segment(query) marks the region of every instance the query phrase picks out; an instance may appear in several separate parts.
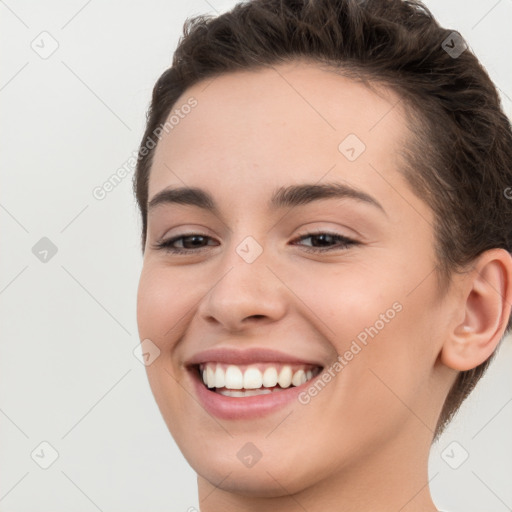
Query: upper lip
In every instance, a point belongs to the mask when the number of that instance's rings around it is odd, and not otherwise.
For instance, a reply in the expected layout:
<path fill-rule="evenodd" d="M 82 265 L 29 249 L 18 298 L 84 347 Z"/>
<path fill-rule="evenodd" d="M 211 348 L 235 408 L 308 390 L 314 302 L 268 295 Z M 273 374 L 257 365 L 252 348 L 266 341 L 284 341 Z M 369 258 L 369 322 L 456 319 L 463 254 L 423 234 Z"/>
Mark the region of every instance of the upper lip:
<path fill-rule="evenodd" d="M 317 361 L 301 358 L 272 349 L 255 347 L 244 349 L 237 349 L 226 347 L 224 348 L 218 347 L 202 351 L 196 354 L 186 361 L 186 366 L 192 366 L 210 362 L 216 362 L 238 364 L 247 364 L 263 362 L 274 362 L 296 364 L 304 364 L 322 367 L 323 365 Z"/>

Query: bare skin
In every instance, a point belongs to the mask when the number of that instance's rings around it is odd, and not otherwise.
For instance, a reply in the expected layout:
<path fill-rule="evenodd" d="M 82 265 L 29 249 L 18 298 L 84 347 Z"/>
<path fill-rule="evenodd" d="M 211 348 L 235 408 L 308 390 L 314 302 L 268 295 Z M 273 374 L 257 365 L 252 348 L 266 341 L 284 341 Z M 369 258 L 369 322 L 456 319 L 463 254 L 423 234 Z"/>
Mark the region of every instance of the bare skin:
<path fill-rule="evenodd" d="M 270 69 L 230 74 L 190 87 L 177 103 L 176 108 L 193 95 L 198 105 L 158 143 L 149 182 L 149 201 L 164 189 L 187 186 L 207 190 L 219 208 L 216 214 L 194 205 L 163 203 L 149 210 L 147 239 L 138 295 L 139 338 L 152 340 L 162 353 L 147 369 L 150 385 L 167 426 L 191 466 L 196 470 L 202 512 L 318 511 L 436 512 L 429 490 L 427 467 L 433 432 L 445 398 L 459 371 L 477 366 L 492 354 L 504 331 L 510 310 L 512 265 L 510 256 L 502 249 L 485 252 L 466 273 L 455 276 L 449 290 L 442 294 L 435 276 L 433 213 L 397 171 L 402 164 L 397 152 L 409 134 L 398 97 L 389 90 L 379 95 L 358 83 L 303 61 Z M 210 348 L 272 348 L 330 368 L 371 325 L 379 328 L 320 392 L 304 404 L 297 401 L 255 419 L 221 419 L 206 411 L 197 396 L 186 362 L 198 352 Z M 297 207 L 269 208 L 267 204 L 277 188 L 300 184 L 344 184 L 368 194 L 381 206 L 351 197 L 322 198 Z M 174 246 L 190 249 L 186 255 L 155 248 L 158 242 L 192 233 L 205 236 L 202 250 L 180 238 Z M 245 261 L 236 248 L 250 235 L 263 250 L 252 263 Z M 250 468 L 236 455 L 247 442 L 255 446 L 262 457 Z M 342 246 L 333 238 L 317 238 L 323 232 L 343 236 L 357 242 Z M 355 134 L 366 146 L 362 154 L 356 138 L 339 147 L 349 134 Z M 329 250 L 310 252 L 315 246 Z"/>

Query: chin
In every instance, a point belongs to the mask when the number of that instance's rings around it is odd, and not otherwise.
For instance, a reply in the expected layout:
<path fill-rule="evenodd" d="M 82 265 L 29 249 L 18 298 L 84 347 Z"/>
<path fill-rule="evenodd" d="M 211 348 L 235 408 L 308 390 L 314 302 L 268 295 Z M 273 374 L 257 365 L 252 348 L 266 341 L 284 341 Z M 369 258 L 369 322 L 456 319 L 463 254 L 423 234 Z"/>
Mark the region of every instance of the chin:
<path fill-rule="evenodd" d="M 232 467 L 225 472 L 220 471 L 210 465 L 207 468 L 203 463 L 202 467 L 193 467 L 197 474 L 211 485 L 226 492 L 252 497 L 267 498 L 275 498 L 288 496 L 296 493 L 302 490 L 310 484 L 302 484 L 301 478 L 288 468 L 276 468 L 273 470 L 263 466 L 250 468 L 241 467 Z"/>

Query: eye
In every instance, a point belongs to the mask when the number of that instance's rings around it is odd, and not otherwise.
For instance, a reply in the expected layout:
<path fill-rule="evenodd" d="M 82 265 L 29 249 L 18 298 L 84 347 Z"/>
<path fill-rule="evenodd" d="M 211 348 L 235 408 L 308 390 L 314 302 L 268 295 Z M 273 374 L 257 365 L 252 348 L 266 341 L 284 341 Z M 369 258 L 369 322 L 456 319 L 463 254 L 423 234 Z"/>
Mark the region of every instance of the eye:
<path fill-rule="evenodd" d="M 210 246 L 220 245 L 217 243 L 209 244 L 208 242 L 214 239 L 210 237 L 199 233 L 189 233 L 156 243 L 153 248 L 157 250 L 164 250 L 171 253 L 178 254 L 187 254 L 196 253 L 206 249 Z M 339 234 L 326 232 L 319 232 L 315 233 L 309 233 L 302 236 L 295 240 L 294 243 L 310 239 L 312 243 L 311 245 L 303 245 L 306 251 L 319 253 L 323 252 L 346 249 L 355 245 L 359 245 L 359 242 Z"/>
<path fill-rule="evenodd" d="M 308 252 L 322 252 L 346 249 L 352 246 L 359 245 L 360 243 L 352 239 L 336 233 L 322 232 L 315 233 L 304 234 L 293 242 L 310 239 L 313 244 L 304 246 Z"/>
<path fill-rule="evenodd" d="M 156 249 L 162 249 L 168 252 L 175 253 L 186 253 L 197 252 L 206 248 L 208 244 L 204 244 L 209 240 L 214 240 L 210 237 L 199 233 L 191 233 L 182 235 L 156 243 L 153 248 Z M 181 246 L 176 246 L 176 243 L 181 244 Z M 212 245 L 218 245 L 217 243 Z"/>

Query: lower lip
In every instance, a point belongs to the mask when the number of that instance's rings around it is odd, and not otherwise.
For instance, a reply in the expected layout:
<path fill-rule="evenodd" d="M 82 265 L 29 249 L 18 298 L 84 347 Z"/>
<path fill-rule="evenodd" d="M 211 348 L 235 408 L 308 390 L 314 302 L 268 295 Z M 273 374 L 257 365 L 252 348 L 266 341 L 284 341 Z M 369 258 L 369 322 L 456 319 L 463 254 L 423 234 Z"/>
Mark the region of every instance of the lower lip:
<path fill-rule="evenodd" d="M 209 390 L 200 379 L 196 368 L 190 372 L 195 389 L 201 403 L 209 413 L 221 419 L 237 420 L 246 419 L 252 419 L 275 412 L 282 409 L 293 401 L 298 402 L 298 395 L 316 379 L 314 378 L 299 386 L 287 388 L 281 391 L 272 392 L 272 393 L 246 397 L 229 397 Z"/>

